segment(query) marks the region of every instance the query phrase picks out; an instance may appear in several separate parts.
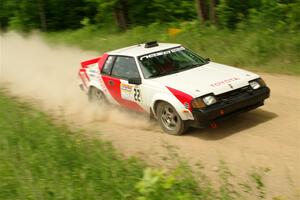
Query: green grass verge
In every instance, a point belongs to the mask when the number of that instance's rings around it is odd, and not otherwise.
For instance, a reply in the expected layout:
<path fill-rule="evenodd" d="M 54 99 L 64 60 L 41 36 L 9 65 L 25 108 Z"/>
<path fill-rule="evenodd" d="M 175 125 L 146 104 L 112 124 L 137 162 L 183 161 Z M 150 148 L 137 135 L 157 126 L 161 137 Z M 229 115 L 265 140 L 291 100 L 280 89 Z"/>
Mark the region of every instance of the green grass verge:
<path fill-rule="evenodd" d="M 234 176 L 225 163 L 221 161 L 216 174 L 219 178 L 219 188 L 213 187 L 208 178 L 203 172 L 203 166 L 199 164 L 198 169 L 192 170 L 189 165 L 177 156 L 176 152 L 169 147 L 169 158 L 177 163 L 172 169 L 167 170 L 155 168 L 150 168 L 140 160 L 133 158 L 128 159 L 116 152 L 110 143 L 84 136 L 81 131 L 70 131 L 65 124 L 53 123 L 54 119 L 39 111 L 27 103 L 23 103 L 16 99 L 8 96 L 0 88 L 0 199 L 60 199 L 64 200 L 73 199 L 91 199 L 116 200 L 120 199 L 155 200 L 209 200 L 262 199 L 266 198 L 266 188 L 263 181 L 265 174 L 270 169 L 257 168 L 250 171 L 249 176 L 246 180 L 235 180 L 236 184 L 231 184 Z"/>
<path fill-rule="evenodd" d="M 140 161 L 133 158 L 127 159 L 117 153 L 109 143 L 85 137 L 79 132 L 71 132 L 66 126 L 54 124 L 50 117 L 36 110 L 32 106 L 7 96 L 0 89 L 0 199 L 103 199 L 108 200 L 129 199 L 212 199 L 215 195 L 211 192 L 210 187 L 206 186 L 200 189 L 191 172 L 188 168 L 179 167 L 169 172 L 148 168 Z"/>
<path fill-rule="evenodd" d="M 226 64 L 257 71 L 276 73 L 280 73 L 292 75 L 300 75 L 300 32 L 289 33 L 279 32 L 267 29 L 247 30 L 243 29 L 234 31 L 222 30 L 212 27 L 201 26 L 197 23 L 189 22 L 188 23 L 163 25 L 159 24 L 155 24 L 145 27 L 136 27 L 123 33 L 114 32 L 110 32 L 90 26 L 74 31 L 69 31 L 44 34 L 46 39 L 51 42 L 57 42 L 74 45 L 87 50 L 95 50 L 99 52 L 103 52 L 152 40 L 157 40 L 161 42 L 170 42 L 182 44 L 198 53 L 204 57 L 209 57 L 214 61 Z M 171 27 L 177 27 L 182 29 L 182 32 L 175 36 L 168 36 L 167 31 Z"/>
<path fill-rule="evenodd" d="M 244 195 L 261 199 L 265 199 L 265 187 L 262 179 L 264 173 L 253 171 L 250 175 L 250 181 L 233 185 L 230 180 L 233 176 L 223 161 L 221 162 L 218 170 L 219 182 L 219 188 L 214 188 L 207 177 L 202 172 L 202 165 L 195 172 L 184 162 L 176 156 L 177 153 L 170 150 L 170 159 L 176 159 L 177 166 L 169 170 L 150 168 L 140 160 L 133 158 L 128 159 L 117 153 L 110 143 L 86 137 L 80 132 L 71 131 L 63 124 L 54 123 L 52 118 L 37 110 L 27 103 L 23 103 L 18 100 L 8 96 L 0 88 L 0 199 L 10 200 L 21 199 L 91 199 L 116 200 L 120 199 L 155 200 L 213 200 L 218 199 L 222 200 L 247 199 Z"/>
<path fill-rule="evenodd" d="M 119 156 L 109 144 L 97 140 L 91 140 L 84 138 L 77 133 L 73 132 L 62 126 L 55 126 L 46 115 L 33 109 L 29 106 L 23 103 L 19 103 L 12 99 L 0 94 L 0 195 L 0 199 L 107 199 L 124 199 L 124 197 L 131 197 L 137 194 L 134 189 L 134 185 L 142 175 L 142 165 L 134 159 L 125 159 Z"/>

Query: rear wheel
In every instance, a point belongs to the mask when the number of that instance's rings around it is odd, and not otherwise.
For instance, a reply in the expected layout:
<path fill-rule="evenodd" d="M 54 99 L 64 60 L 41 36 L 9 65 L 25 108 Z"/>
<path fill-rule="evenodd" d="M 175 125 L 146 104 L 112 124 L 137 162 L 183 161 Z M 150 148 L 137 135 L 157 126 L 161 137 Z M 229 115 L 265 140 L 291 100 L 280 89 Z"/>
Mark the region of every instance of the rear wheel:
<path fill-rule="evenodd" d="M 88 92 L 88 98 L 90 102 L 100 105 L 104 103 L 102 102 L 105 102 L 105 97 L 103 93 L 103 92 L 98 89 L 94 87 L 90 87 L 89 91 Z"/>
<path fill-rule="evenodd" d="M 186 130 L 186 126 L 184 122 L 179 115 L 173 106 L 165 102 L 160 102 L 157 107 L 156 112 L 158 119 L 158 121 L 161 127 L 166 133 L 174 135 L 182 135 Z"/>

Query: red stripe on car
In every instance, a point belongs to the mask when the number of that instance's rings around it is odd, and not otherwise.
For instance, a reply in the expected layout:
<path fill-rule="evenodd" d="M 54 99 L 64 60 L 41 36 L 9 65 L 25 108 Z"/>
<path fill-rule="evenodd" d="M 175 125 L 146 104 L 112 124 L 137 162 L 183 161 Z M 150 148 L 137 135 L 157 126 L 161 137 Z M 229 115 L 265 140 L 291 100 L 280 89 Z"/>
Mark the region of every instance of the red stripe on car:
<path fill-rule="evenodd" d="M 193 98 L 192 96 L 183 92 L 170 87 L 167 87 L 172 94 L 184 105 L 187 109 L 192 110 L 191 107 L 191 105 L 190 104 Z"/>
<path fill-rule="evenodd" d="M 121 105 L 130 109 L 141 112 L 145 112 L 145 111 L 138 103 L 124 99 L 121 96 L 121 92 L 120 87 L 121 83 L 120 79 L 103 75 L 102 76 L 103 81 L 111 96 Z"/>

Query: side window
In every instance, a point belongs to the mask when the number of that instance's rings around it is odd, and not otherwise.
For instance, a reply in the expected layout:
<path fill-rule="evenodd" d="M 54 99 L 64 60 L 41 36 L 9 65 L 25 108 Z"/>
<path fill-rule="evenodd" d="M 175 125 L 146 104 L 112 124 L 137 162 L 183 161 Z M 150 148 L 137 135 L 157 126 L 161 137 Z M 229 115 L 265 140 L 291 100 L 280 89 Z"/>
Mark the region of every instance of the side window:
<path fill-rule="evenodd" d="M 115 59 L 115 56 L 109 56 L 106 61 L 104 65 L 102 70 L 102 74 L 105 74 L 110 75 L 113 63 Z"/>
<path fill-rule="evenodd" d="M 139 78 L 140 76 L 136 63 L 134 59 L 135 58 L 127 57 L 120 56 L 118 57 L 117 57 L 113 67 L 111 75 L 117 77 L 128 80 L 130 78 Z"/>

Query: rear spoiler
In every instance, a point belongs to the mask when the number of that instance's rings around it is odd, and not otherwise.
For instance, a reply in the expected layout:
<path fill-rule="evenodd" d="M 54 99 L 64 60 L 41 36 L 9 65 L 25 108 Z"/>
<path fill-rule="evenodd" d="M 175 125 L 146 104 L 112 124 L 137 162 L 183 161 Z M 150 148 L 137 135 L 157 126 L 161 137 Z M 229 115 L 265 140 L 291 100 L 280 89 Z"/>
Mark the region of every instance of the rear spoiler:
<path fill-rule="evenodd" d="M 88 88 L 89 83 L 90 79 L 90 78 L 87 73 L 86 71 L 88 67 L 89 68 L 92 65 L 94 65 L 98 63 L 98 62 L 101 58 L 102 57 L 98 57 L 96 58 L 85 61 L 84 61 L 80 63 L 81 65 L 81 69 L 80 67 L 79 72 L 78 74 L 81 80 L 82 80 L 82 84 L 80 84 L 80 88 L 83 90 L 87 90 Z"/>
<path fill-rule="evenodd" d="M 99 57 L 89 60 L 81 62 L 82 69 L 83 68 L 87 68 L 91 65 L 96 63 L 100 60 L 98 59 L 101 59 L 101 57 Z"/>
<path fill-rule="evenodd" d="M 99 68 L 99 71 L 101 71 L 104 64 L 108 56 L 108 54 L 103 54 L 102 56 L 85 61 L 81 62 L 81 68 L 79 70 L 78 74 L 81 80 L 82 80 L 82 84 L 80 84 L 81 89 L 84 90 L 88 89 L 88 85 L 89 85 L 90 78 L 87 73 L 87 69 L 92 66 L 95 65 Z"/>
<path fill-rule="evenodd" d="M 108 56 L 108 54 L 104 54 L 101 56 L 96 58 L 81 62 L 81 65 L 83 69 L 90 67 L 90 65 L 94 65 L 92 64 L 98 63 L 99 70 L 101 70 L 103 65 L 106 60 Z"/>

